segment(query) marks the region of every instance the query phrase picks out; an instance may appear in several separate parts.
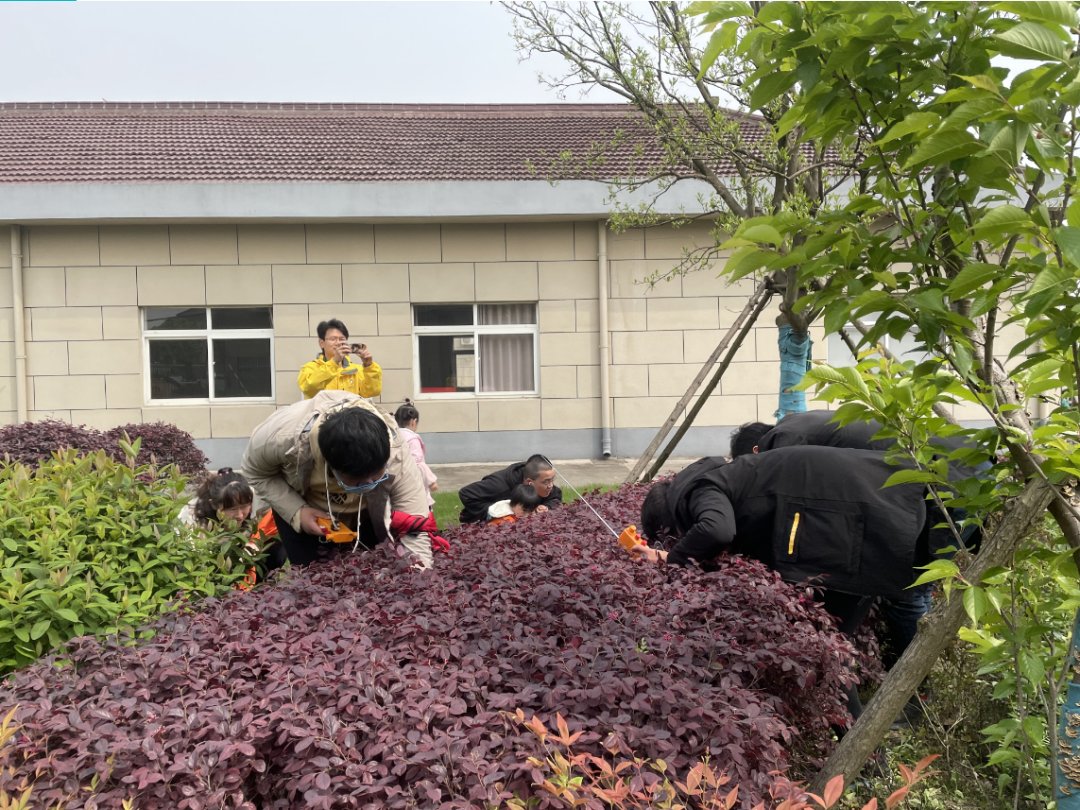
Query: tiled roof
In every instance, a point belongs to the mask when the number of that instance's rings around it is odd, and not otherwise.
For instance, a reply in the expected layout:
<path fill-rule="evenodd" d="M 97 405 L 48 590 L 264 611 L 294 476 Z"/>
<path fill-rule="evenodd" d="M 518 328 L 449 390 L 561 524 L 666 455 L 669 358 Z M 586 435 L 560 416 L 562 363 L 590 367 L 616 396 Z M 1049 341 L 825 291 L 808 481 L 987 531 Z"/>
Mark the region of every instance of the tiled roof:
<path fill-rule="evenodd" d="M 621 132 L 624 136 L 604 160 L 573 176 L 585 179 L 607 179 L 637 175 L 659 163 L 660 151 L 637 115 L 625 104 L 494 105 L 408 105 L 174 102 L 141 103 L 56 103 L 0 103 L 0 183 L 145 183 L 476 181 L 548 179 L 553 163 L 565 149 L 582 156 Z M 751 117 L 738 116 L 746 136 L 759 131 Z M 719 165 L 720 174 L 732 167 Z"/>

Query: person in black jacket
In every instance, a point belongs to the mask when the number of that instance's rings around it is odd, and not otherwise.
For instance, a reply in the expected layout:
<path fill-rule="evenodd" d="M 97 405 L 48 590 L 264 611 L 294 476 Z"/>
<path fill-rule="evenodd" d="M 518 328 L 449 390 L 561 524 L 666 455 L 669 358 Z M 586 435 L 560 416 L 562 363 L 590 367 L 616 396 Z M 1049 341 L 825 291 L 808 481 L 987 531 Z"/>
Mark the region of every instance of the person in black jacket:
<path fill-rule="evenodd" d="M 732 434 L 731 453 L 734 458 L 749 453 L 761 453 L 787 447 L 812 445 L 864 450 L 888 451 L 896 447 L 896 440 L 889 438 L 874 438 L 883 427 L 878 421 L 854 422 L 841 426 L 834 421 L 837 412 L 830 410 L 818 410 L 789 414 L 772 427 L 761 423 L 748 423 Z M 880 606 L 887 628 L 883 651 L 886 665 L 891 667 L 911 642 L 917 632 L 918 622 L 931 608 L 931 587 L 927 585 L 907 590 L 899 596 L 883 599 Z M 941 548 L 959 544 L 935 502 L 928 502 L 930 545 Z M 987 458 L 970 466 L 955 461 L 949 462 L 949 479 L 958 480 L 983 474 L 991 466 Z M 974 447 L 966 437 L 935 437 L 932 442 L 945 453 Z M 961 540 L 969 548 L 977 548 L 980 538 L 980 530 L 976 525 L 970 524 L 960 529 Z M 947 511 L 954 524 L 958 526 L 968 513 L 958 508 L 951 508 Z"/>
<path fill-rule="evenodd" d="M 642 506 L 641 524 L 644 535 L 653 542 L 674 536 L 674 543 L 668 551 L 641 546 L 638 550 L 648 560 L 684 565 L 693 561 L 707 563 L 725 551 L 754 557 L 778 572 L 785 581 L 821 586 L 823 607 L 838 619 L 840 630 L 851 635 L 867 615 L 875 597 L 900 598 L 931 557 L 923 486 L 911 483 L 883 488 L 884 483 L 896 470 L 880 452 L 813 446 L 800 446 L 741 456 L 730 463 L 721 458 L 704 458 L 651 488 Z M 849 691 L 849 708 L 855 717 L 862 710 L 855 690 Z"/>
<path fill-rule="evenodd" d="M 554 483 L 556 474 L 551 462 L 543 455 L 535 454 L 524 462 L 516 463 L 486 476 L 481 480 L 467 485 L 458 492 L 463 508 L 459 518 L 461 523 L 484 522 L 487 518 L 488 507 L 495 502 L 509 498 L 512 490 L 520 484 L 530 484 L 541 498 L 541 502 L 536 511 L 541 512 L 562 505 L 562 492 Z"/>

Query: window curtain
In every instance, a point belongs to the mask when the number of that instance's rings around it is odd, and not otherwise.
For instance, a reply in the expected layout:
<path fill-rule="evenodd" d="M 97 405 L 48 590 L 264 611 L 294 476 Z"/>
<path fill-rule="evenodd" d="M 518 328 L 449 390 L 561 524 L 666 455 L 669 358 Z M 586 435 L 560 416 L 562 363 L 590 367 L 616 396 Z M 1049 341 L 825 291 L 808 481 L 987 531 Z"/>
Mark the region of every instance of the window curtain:
<path fill-rule="evenodd" d="M 533 353 L 533 336 L 527 334 L 515 335 L 479 335 L 480 392 L 513 391 L 530 391 L 535 389 Z M 479 306 L 479 325 L 535 324 L 535 304 L 498 304 Z"/>

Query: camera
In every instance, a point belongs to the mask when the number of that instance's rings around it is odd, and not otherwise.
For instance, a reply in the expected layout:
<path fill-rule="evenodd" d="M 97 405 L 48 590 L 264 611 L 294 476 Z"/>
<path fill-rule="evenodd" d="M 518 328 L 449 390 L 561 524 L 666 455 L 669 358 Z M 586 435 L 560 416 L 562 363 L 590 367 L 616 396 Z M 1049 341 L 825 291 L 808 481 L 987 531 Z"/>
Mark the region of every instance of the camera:
<path fill-rule="evenodd" d="M 361 343 L 352 343 L 349 350 L 353 353 L 357 353 L 367 348 L 365 344 Z"/>

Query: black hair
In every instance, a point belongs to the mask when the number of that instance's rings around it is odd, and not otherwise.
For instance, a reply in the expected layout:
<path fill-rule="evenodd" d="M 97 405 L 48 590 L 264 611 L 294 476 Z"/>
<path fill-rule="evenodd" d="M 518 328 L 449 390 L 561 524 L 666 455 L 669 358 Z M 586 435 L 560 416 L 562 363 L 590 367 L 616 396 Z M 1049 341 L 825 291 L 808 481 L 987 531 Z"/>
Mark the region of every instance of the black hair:
<path fill-rule="evenodd" d="M 668 496 L 671 484 L 669 480 L 656 482 L 649 490 L 642 504 L 641 519 L 642 534 L 654 545 L 675 532 L 675 523 L 674 516 L 668 503 Z"/>
<path fill-rule="evenodd" d="M 420 416 L 418 410 L 409 398 L 405 398 L 404 402 L 394 413 L 394 419 L 399 427 L 405 427 L 414 419 L 419 420 Z"/>
<path fill-rule="evenodd" d="M 550 461 L 543 454 L 534 454 L 527 459 L 523 468 L 523 479 L 533 480 L 542 471 L 554 469 Z"/>
<path fill-rule="evenodd" d="M 320 340 L 325 340 L 327 332 L 331 329 L 335 329 L 341 332 L 345 338 L 349 338 L 349 331 L 343 322 L 338 319 L 330 319 L 320 322 L 317 326 L 317 335 Z"/>
<path fill-rule="evenodd" d="M 774 426 L 761 422 L 748 422 L 735 429 L 731 434 L 729 455 L 733 458 L 753 452 L 754 447 L 758 445 L 762 437 L 771 430 Z"/>
<path fill-rule="evenodd" d="M 343 409 L 329 415 L 319 429 L 318 444 L 321 454 L 332 469 L 356 477 L 369 476 L 385 468 L 390 455 L 390 443 L 388 426 L 380 415 L 360 407 L 352 407 Z"/>
<path fill-rule="evenodd" d="M 534 512 L 543 501 L 532 485 L 522 483 L 515 486 L 511 491 L 509 497 L 510 506 L 519 505 L 527 512 Z"/>
<path fill-rule="evenodd" d="M 203 480 L 196 493 L 197 499 L 194 509 L 195 516 L 200 525 L 206 526 L 210 522 L 217 520 L 219 511 L 252 504 L 254 499 L 253 490 L 243 475 L 234 472 L 232 468 L 224 467 L 213 473 L 208 474 Z"/>

